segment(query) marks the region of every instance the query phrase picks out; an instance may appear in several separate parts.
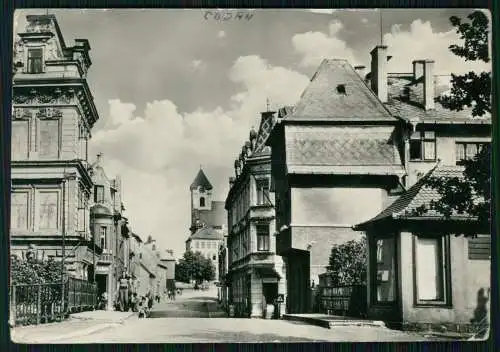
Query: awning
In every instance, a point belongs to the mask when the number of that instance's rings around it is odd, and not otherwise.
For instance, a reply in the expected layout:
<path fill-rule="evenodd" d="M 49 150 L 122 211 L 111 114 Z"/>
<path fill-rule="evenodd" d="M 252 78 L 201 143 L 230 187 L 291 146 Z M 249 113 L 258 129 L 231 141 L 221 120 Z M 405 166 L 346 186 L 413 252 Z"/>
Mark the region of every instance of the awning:
<path fill-rule="evenodd" d="M 280 275 L 274 268 L 270 267 L 259 267 L 261 268 L 256 268 L 256 272 L 257 272 L 260 278 L 275 278 L 280 279 L 281 277 Z"/>

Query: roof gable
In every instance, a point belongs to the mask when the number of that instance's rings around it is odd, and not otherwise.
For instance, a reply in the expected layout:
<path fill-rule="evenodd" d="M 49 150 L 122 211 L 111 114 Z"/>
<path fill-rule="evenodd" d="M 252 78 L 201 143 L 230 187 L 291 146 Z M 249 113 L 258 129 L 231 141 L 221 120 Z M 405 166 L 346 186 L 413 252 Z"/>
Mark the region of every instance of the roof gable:
<path fill-rule="evenodd" d="M 222 240 L 224 236 L 223 237 L 223 232 L 220 230 L 215 229 L 211 227 L 203 227 L 193 234 L 190 238 L 191 239 L 215 240 Z"/>
<path fill-rule="evenodd" d="M 347 61 L 338 59 L 323 60 L 323 61 L 314 75 L 295 107 L 295 111 L 290 116 L 284 119 L 289 121 L 298 120 L 321 120 L 344 121 L 358 120 L 369 121 L 394 121 L 396 120 L 389 112 Z"/>
<path fill-rule="evenodd" d="M 202 187 L 206 189 L 206 190 L 210 190 L 213 188 L 211 184 L 202 169 L 200 169 L 197 175 L 193 181 L 190 186 L 190 190 L 197 189 L 195 188 Z"/>

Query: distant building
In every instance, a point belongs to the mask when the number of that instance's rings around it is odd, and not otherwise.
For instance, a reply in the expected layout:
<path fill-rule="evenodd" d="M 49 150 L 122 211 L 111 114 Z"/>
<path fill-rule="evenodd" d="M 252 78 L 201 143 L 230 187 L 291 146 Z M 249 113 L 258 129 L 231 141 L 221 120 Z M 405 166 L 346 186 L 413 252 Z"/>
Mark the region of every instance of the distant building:
<path fill-rule="evenodd" d="M 167 268 L 166 271 L 166 288 L 170 290 L 175 288 L 175 265 L 176 261 L 173 252 L 173 250 L 165 250 L 160 253 L 160 260 L 163 265 Z"/>
<path fill-rule="evenodd" d="M 11 253 L 22 257 L 30 245 L 37 245 L 39 258 L 61 260 L 63 256 L 62 238 L 65 238 L 65 264 L 70 273 L 76 277 L 87 280 L 91 276 L 94 254 L 90 231 L 90 205 L 93 185 L 88 169 L 87 145 L 94 125 L 99 118 L 86 77 L 92 61 L 89 56 L 90 46 L 86 39 L 76 39 L 72 47 L 65 43 L 55 15 L 28 15 L 26 27 L 14 41 L 13 112 L 12 120 L 11 205 Z"/>
<path fill-rule="evenodd" d="M 268 304 L 273 304 L 279 294 L 286 295 L 286 270 L 282 258 L 276 254 L 275 234 L 276 230 L 274 199 L 274 193 L 270 190 L 271 184 L 271 150 L 265 143 L 276 121 L 275 112 L 263 112 L 258 132 L 252 129 L 248 140 L 243 146 L 239 157 L 235 162 L 235 177 L 230 177 L 230 188 L 225 205 L 228 212 L 228 266 L 227 283 L 229 287 L 229 300 L 235 307 L 238 315 L 252 317 L 263 317 Z M 288 112 L 291 108 L 281 109 L 280 114 Z"/>
<path fill-rule="evenodd" d="M 191 198 L 191 223 L 190 230 L 191 234 L 186 241 L 186 251 L 201 252 L 205 257 L 210 259 L 214 265 L 216 274 L 216 281 L 219 281 L 218 272 L 219 263 L 218 254 L 219 248 L 222 242 L 227 229 L 224 202 L 212 200 L 212 186 L 202 169 L 200 169 L 196 177 L 190 186 Z"/>
<path fill-rule="evenodd" d="M 95 277 L 98 287 L 99 295 L 106 291 L 109 297 L 115 297 L 117 282 L 122 273 L 127 270 L 128 252 L 128 229 L 126 225 L 126 219 L 122 217 L 122 212 L 123 206 L 121 200 L 121 181 L 119 177 L 111 180 L 108 178 L 101 164 L 102 160 L 100 153 L 95 163 L 91 165 L 90 172 L 94 186 L 91 213 L 90 225 L 94 240 L 93 246 L 99 254 L 95 261 Z M 112 309 L 112 300 L 108 300 L 108 309 Z"/>

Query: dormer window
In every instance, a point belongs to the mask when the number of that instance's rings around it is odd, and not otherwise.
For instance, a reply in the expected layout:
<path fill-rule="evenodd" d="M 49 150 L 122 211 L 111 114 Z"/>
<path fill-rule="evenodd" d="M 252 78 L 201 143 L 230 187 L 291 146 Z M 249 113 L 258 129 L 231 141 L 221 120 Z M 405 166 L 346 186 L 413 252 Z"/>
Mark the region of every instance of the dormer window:
<path fill-rule="evenodd" d="M 337 93 L 340 94 L 346 95 L 346 88 L 345 84 L 338 84 L 336 90 L 337 88 Z"/>
<path fill-rule="evenodd" d="M 200 203 L 200 207 L 205 207 L 205 198 L 203 197 L 201 197 L 199 201 Z"/>
<path fill-rule="evenodd" d="M 32 74 L 43 73 L 43 48 L 30 48 L 29 50 L 28 48 L 27 59 L 27 72 Z"/>

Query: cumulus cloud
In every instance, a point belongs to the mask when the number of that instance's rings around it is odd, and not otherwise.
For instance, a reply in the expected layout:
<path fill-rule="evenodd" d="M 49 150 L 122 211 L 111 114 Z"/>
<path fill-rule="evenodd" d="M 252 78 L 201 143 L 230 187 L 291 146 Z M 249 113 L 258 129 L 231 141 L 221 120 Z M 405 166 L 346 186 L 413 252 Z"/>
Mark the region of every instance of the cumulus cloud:
<path fill-rule="evenodd" d="M 491 69 L 491 65 L 480 62 L 467 62 L 463 59 L 451 53 L 448 48 L 451 44 L 460 44 L 461 41 L 454 29 L 443 32 L 438 32 L 433 29 L 430 22 L 425 22 L 419 19 L 412 22 L 409 30 L 403 30 L 401 25 L 393 25 L 390 33 L 386 33 L 383 37 L 384 44 L 388 46 L 388 53 L 393 56 L 389 62 L 389 70 L 393 72 L 410 72 L 412 67 L 411 61 L 419 59 L 431 59 L 435 60 L 435 72 L 439 74 L 462 73 L 472 70 L 478 70 Z"/>
<path fill-rule="evenodd" d="M 191 68 L 195 71 L 201 71 L 205 70 L 206 66 L 206 64 L 204 61 L 197 59 L 193 60 L 192 60 L 190 64 Z"/>
<path fill-rule="evenodd" d="M 225 31 L 222 30 L 218 32 L 217 37 L 220 38 L 224 38 L 226 35 Z"/>
<path fill-rule="evenodd" d="M 292 38 L 292 44 L 296 52 L 302 56 L 301 66 L 318 66 L 323 59 L 335 58 L 346 59 L 354 63 L 355 56 L 352 50 L 348 47 L 346 42 L 338 37 L 339 32 L 344 28 L 340 21 L 332 21 L 329 26 L 329 31 L 328 35 L 323 32 L 308 32 L 294 35 Z"/>
<path fill-rule="evenodd" d="M 173 247 L 177 255 L 181 255 L 184 248 L 184 241 L 187 237 L 190 218 L 189 186 L 201 163 L 214 187 L 214 193 L 218 200 L 224 200 L 227 191 L 228 177 L 232 175 L 233 160 L 238 155 L 252 125 L 257 127 L 267 98 L 277 107 L 296 103 L 308 81 L 308 77 L 282 67 L 273 66 L 259 56 L 245 56 L 237 59 L 229 71 L 229 79 L 240 88 L 231 98 L 231 107 L 226 110 L 219 107 L 211 111 L 201 108 L 188 113 L 178 111 L 174 102 L 167 99 L 148 103 L 139 117 L 134 104 L 115 100 L 109 100 L 110 114 L 107 118 L 106 128 L 94 134 L 91 145 L 92 153 L 103 152 L 104 165 L 109 176 L 121 175 L 124 189 L 123 199 L 133 230 L 142 236 L 152 235 L 163 248 Z"/>

